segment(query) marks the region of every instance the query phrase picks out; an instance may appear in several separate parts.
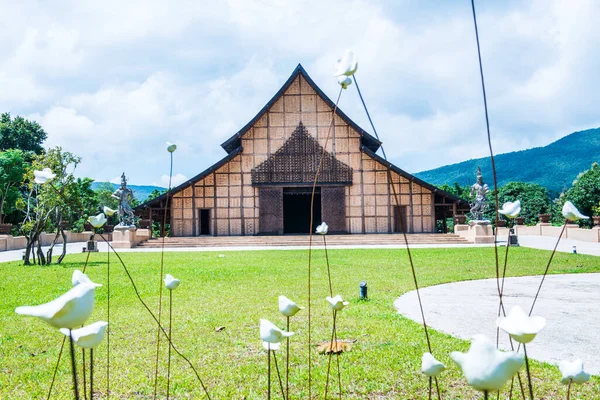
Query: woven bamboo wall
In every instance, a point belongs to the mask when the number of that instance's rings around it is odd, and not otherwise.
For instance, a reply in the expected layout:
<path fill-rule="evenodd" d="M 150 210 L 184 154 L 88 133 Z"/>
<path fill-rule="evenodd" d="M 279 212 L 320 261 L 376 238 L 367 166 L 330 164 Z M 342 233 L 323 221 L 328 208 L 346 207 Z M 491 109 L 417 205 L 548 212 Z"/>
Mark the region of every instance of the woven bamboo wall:
<path fill-rule="evenodd" d="M 324 147 L 331 120 L 333 110 L 328 106 L 300 74 L 283 94 L 257 121 L 242 137 L 243 151 L 223 166 L 189 187 L 173 194 L 172 203 L 172 235 L 177 236 L 193 236 L 199 233 L 198 209 L 210 208 L 210 232 L 214 235 L 252 235 L 260 232 L 258 189 L 251 186 L 251 171 L 279 149 L 301 122 L 312 136 Z M 353 185 L 345 187 L 346 199 L 346 230 L 351 233 L 378 233 L 390 232 L 394 223 L 391 206 L 395 204 L 387 179 L 386 167 L 360 151 L 360 134 L 336 115 L 327 148 L 338 160 L 353 168 Z M 408 206 L 409 232 L 433 232 L 433 194 L 427 189 L 393 172 L 393 177 L 398 193 L 400 204 Z"/>

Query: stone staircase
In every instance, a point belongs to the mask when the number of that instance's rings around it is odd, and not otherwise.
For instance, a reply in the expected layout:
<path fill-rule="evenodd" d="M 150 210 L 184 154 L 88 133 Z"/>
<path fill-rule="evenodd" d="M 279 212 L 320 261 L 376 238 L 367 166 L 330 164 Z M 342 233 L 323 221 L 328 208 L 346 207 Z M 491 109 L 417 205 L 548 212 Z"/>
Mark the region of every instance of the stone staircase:
<path fill-rule="evenodd" d="M 202 247 L 242 247 L 253 246 L 257 247 L 272 246 L 309 246 L 309 235 L 284 235 L 280 236 L 229 236 L 171 237 L 165 238 L 165 248 Z M 327 235 L 327 246 L 373 246 L 404 245 L 403 234 L 349 234 L 347 235 Z M 457 235 L 449 234 L 407 234 L 409 245 L 445 245 L 470 244 L 467 240 Z M 142 243 L 137 247 L 152 248 L 158 248 L 162 246 L 162 239 L 154 238 Z M 323 241 L 320 235 L 313 235 L 313 245 L 318 246 L 322 245 Z"/>

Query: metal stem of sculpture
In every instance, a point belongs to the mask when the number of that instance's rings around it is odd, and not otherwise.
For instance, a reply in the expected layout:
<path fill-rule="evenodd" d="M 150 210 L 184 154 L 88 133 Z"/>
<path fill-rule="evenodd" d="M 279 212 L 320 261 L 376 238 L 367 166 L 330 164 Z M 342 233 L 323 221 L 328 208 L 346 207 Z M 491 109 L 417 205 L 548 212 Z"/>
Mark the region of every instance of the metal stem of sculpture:
<path fill-rule="evenodd" d="M 286 385 L 285 398 L 289 400 L 289 349 L 290 345 L 289 343 L 290 339 L 288 336 L 286 339 Z M 290 330 L 290 317 L 286 315 L 286 331 L 289 332 Z"/>
<path fill-rule="evenodd" d="M 270 360 L 271 358 L 270 343 L 268 343 L 267 348 L 267 356 L 268 360 L 267 367 L 267 399 L 270 400 L 271 396 L 271 379 Z"/>
<path fill-rule="evenodd" d="M 94 350 L 92 347 L 90 350 L 90 400 L 93 400 L 94 395 L 93 394 L 93 384 L 94 380 L 93 379 L 94 375 L 93 371 L 95 370 L 93 369 L 94 361 L 93 354 Z"/>
<path fill-rule="evenodd" d="M 273 357 L 275 365 L 279 383 L 283 399 L 286 399 L 285 391 L 284 390 L 282 381 L 280 371 L 278 367 L 278 364 L 275 351 L 273 351 Z"/>
<path fill-rule="evenodd" d="M 87 400 L 87 382 L 86 365 L 85 348 L 81 348 L 82 354 L 82 367 L 83 387 L 83 392 L 84 400 Z"/>
<path fill-rule="evenodd" d="M 76 364 L 75 355 L 74 342 L 71 331 L 70 329 L 69 332 L 70 352 L 71 358 L 71 364 L 73 383 L 73 387 L 75 400 L 79 400 L 79 395 L 77 377 Z"/>
<path fill-rule="evenodd" d="M 107 320 L 108 324 L 106 334 L 107 351 L 106 380 L 106 399 L 109 399 L 110 393 L 110 332 L 111 328 L 110 321 L 110 249 L 111 248 L 107 247 Z"/>
<path fill-rule="evenodd" d="M 529 388 L 530 400 L 534 399 L 532 382 L 531 380 L 531 376 L 529 364 L 529 359 L 527 353 L 526 346 L 524 343 L 523 345 L 525 360 L 525 362 Z"/>
<path fill-rule="evenodd" d="M 169 290 L 169 326 L 168 335 L 170 342 L 172 339 L 172 308 L 173 290 Z M 167 392 L 166 396 L 167 400 L 169 399 L 170 391 L 170 383 L 171 361 L 171 345 L 168 348 L 168 353 L 167 376 Z"/>
<path fill-rule="evenodd" d="M 327 399 L 330 371 L 331 360 L 333 353 L 338 351 L 337 347 L 336 332 L 336 322 L 337 312 L 335 309 L 333 312 L 333 322 L 332 331 L 329 349 L 328 359 L 328 363 L 326 377 L 325 393 L 324 398 Z M 338 361 L 338 370 L 339 368 L 339 359 Z"/>

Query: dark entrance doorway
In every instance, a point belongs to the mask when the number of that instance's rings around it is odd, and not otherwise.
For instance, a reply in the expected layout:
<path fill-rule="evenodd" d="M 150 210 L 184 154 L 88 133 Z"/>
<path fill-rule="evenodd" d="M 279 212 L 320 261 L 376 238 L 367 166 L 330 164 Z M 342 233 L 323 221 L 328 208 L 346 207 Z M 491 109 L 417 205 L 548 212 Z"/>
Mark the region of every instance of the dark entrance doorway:
<path fill-rule="evenodd" d="M 283 188 L 283 205 L 284 227 L 284 233 L 308 233 L 321 223 L 321 192 L 320 187 L 316 187 L 313 212 L 313 228 L 310 227 L 310 215 L 312 187 L 301 187 L 299 188 Z"/>
<path fill-rule="evenodd" d="M 409 233 L 409 228 L 407 222 L 407 211 L 406 206 L 394 206 L 394 233 L 403 233 L 401 232 Z"/>
<path fill-rule="evenodd" d="M 199 209 L 199 235 L 210 235 L 210 209 Z"/>

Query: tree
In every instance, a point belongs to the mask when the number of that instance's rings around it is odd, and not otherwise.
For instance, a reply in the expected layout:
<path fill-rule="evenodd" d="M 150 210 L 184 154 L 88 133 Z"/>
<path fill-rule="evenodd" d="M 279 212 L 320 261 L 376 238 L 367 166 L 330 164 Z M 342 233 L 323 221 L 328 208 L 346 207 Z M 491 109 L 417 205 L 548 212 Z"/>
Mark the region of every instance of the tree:
<path fill-rule="evenodd" d="M 593 208 L 600 203 L 600 167 L 597 163 L 593 163 L 590 169 L 578 175 L 571 188 L 569 188 L 563 198 L 562 205 L 567 200 L 571 201 L 584 215 L 591 216 L 594 212 Z M 580 223 L 588 226 L 591 222 L 590 220 L 581 220 Z"/>
<path fill-rule="evenodd" d="M 0 151 L 11 149 L 19 149 L 25 152 L 31 152 L 36 154 L 40 154 L 44 151 L 42 144 L 47 137 L 46 133 L 38 123 L 34 121 L 30 121 L 18 116 L 13 119 L 9 113 L 3 113 L 0 117 Z"/>
<path fill-rule="evenodd" d="M 548 190 L 544 187 L 535 183 L 515 182 L 511 182 L 499 188 L 498 193 L 500 208 L 506 202 L 512 202 L 520 199 L 521 207 L 521 211 L 520 216 L 525 218 L 525 224 L 535 224 L 539 221 L 538 214 L 550 214 L 552 204 Z"/>
<path fill-rule="evenodd" d="M 29 194 L 26 204 L 26 216 L 21 228 L 27 239 L 27 243 L 24 260 L 26 265 L 31 264 L 31 259 L 41 265 L 52 263 L 52 251 L 59 237 L 62 236 L 64 245 L 63 252 L 57 262 L 61 262 L 65 255 L 67 239 L 62 222 L 70 218 L 83 215 L 87 212 L 86 207 L 97 207 L 97 203 L 90 199 L 92 179 L 76 179 L 73 173 L 81 159 L 69 152 L 63 152 L 60 146 L 47 151 L 47 153 L 38 155 L 34 158 L 31 169 L 27 173 Z M 44 168 L 50 168 L 56 176 L 53 180 L 44 184 L 36 184 L 33 179 L 33 171 Z M 56 235 L 48 251 L 44 255 L 39 238 L 42 232 L 49 231 L 56 229 Z"/>
<path fill-rule="evenodd" d="M 5 215 L 10 213 L 15 210 L 16 203 L 21 195 L 19 188 L 23 180 L 27 165 L 22 150 L 8 150 L 0 153 L 0 223 L 4 223 Z"/>

